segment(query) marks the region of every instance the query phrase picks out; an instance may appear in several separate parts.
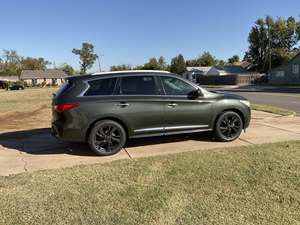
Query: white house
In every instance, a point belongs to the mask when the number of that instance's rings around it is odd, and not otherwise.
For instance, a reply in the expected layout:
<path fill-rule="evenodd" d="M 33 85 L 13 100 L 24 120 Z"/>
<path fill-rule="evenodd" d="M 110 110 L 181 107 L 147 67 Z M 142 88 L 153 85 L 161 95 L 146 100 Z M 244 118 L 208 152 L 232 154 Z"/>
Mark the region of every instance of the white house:
<path fill-rule="evenodd" d="M 24 70 L 21 72 L 20 79 L 26 82 L 31 85 L 44 84 L 57 85 L 61 85 L 59 84 L 63 83 L 63 79 L 68 75 L 63 71 L 58 69 L 47 69 L 45 70 Z"/>

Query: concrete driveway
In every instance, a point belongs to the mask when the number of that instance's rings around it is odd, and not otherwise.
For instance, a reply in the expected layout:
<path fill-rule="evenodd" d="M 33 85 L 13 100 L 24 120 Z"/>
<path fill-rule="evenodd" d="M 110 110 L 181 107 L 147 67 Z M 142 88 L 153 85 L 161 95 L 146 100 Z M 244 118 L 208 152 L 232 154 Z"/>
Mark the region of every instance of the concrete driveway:
<path fill-rule="evenodd" d="M 294 140 L 300 140 L 300 117 L 289 116 L 285 117 L 263 112 L 253 111 L 252 121 L 250 127 L 245 134 L 244 132 L 239 139 L 230 143 L 224 143 L 213 141 L 209 134 L 205 133 L 140 139 L 133 140 L 129 141 L 128 145 L 119 153 L 113 156 L 105 157 L 96 156 L 89 150 L 87 145 L 83 144 L 68 144 L 57 140 L 50 135 L 48 128 L 2 133 L 0 135 L 0 175 L 3 176 L 25 172 L 48 169 L 67 167 L 84 164 L 102 163 L 114 160 L 125 159 L 132 159 L 157 155 L 168 154 L 216 148 L 229 148 L 234 146 L 238 146 Z"/>

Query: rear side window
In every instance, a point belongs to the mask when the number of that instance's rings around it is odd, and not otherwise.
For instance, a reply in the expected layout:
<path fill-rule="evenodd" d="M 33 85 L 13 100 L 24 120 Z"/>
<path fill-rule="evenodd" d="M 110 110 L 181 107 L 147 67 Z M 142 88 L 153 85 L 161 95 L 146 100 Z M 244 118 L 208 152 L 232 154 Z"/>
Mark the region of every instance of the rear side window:
<path fill-rule="evenodd" d="M 100 79 L 88 82 L 90 87 L 89 88 L 84 95 L 84 96 L 88 96 L 107 95 L 112 95 L 114 90 L 117 78 L 109 78 L 105 79 Z"/>
<path fill-rule="evenodd" d="M 66 80 L 61 86 L 56 93 L 55 96 L 58 97 L 62 95 L 68 90 L 72 87 L 72 82 L 68 80 Z"/>
<path fill-rule="evenodd" d="M 120 87 L 119 94 L 124 95 L 158 95 L 159 93 L 156 85 L 155 78 L 152 76 L 143 76 L 139 76 L 121 77 L 121 82 Z"/>

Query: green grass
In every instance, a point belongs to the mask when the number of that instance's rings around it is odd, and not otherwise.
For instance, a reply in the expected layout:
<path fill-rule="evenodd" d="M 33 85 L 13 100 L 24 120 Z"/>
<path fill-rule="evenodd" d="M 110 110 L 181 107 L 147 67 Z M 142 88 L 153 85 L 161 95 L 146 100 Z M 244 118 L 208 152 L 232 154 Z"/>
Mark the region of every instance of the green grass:
<path fill-rule="evenodd" d="M 283 143 L 233 148 L 229 150 L 220 149 L 132 160 L 123 160 L 102 164 L 79 166 L 67 169 L 50 170 L 31 173 L 26 173 L 8 177 L 0 177 L 0 224 L 131 224 L 269 224 L 300 224 L 300 142 Z"/>
<path fill-rule="evenodd" d="M 251 107 L 252 110 L 262 111 L 276 114 L 284 116 L 293 115 L 296 113 L 290 110 L 274 106 L 266 105 L 256 104 L 252 104 Z"/>

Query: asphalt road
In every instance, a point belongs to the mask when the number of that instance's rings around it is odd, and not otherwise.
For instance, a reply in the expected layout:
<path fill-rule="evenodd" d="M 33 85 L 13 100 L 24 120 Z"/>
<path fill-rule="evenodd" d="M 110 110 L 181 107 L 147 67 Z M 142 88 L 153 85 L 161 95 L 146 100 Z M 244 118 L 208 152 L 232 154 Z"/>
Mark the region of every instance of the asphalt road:
<path fill-rule="evenodd" d="M 208 88 L 206 89 L 224 92 L 228 92 L 246 97 L 248 99 L 253 103 L 271 105 L 288 109 L 294 111 L 300 116 L 300 88 L 274 88 L 268 87 L 264 88 L 254 87 L 245 87 L 243 88 Z"/>

